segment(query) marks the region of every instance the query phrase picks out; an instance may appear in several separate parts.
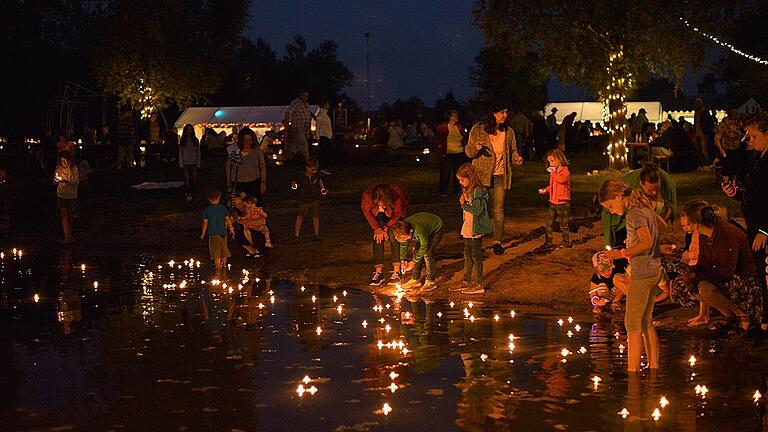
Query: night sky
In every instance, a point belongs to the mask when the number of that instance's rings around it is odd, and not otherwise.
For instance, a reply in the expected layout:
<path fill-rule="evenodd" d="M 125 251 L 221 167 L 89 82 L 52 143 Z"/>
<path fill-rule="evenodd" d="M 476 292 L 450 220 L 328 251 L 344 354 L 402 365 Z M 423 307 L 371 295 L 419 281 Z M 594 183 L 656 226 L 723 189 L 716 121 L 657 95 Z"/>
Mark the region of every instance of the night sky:
<path fill-rule="evenodd" d="M 416 96 L 431 104 L 451 88 L 461 102 L 465 100 L 476 91 L 469 82 L 468 70 L 484 41 L 481 30 L 472 23 L 471 10 L 474 2 L 470 0 L 427 1 L 423 0 L 367 0 L 363 1 L 335 0 L 321 2 L 294 0 L 260 0 L 251 3 L 251 15 L 246 32 L 254 40 L 259 37 L 266 41 L 282 56 L 286 44 L 297 34 L 304 35 L 310 49 L 329 39 L 337 41 L 340 58 L 355 76 L 352 85 L 344 91 L 366 108 L 366 70 L 364 33 L 370 32 L 370 54 L 372 98 L 370 108 L 377 108 L 381 103 Z M 583 100 L 584 92 L 575 88 L 565 87 L 553 80 L 549 87 L 549 100 Z M 695 92 L 695 84 L 702 74 L 685 80 L 683 88 L 687 92 Z"/>

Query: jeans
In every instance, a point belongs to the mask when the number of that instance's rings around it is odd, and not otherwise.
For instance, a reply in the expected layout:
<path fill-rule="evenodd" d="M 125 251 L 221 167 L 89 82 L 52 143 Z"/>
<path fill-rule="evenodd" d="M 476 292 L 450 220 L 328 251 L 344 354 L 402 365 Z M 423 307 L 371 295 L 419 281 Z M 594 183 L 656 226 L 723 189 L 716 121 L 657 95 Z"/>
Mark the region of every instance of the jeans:
<path fill-rule="evenodd" d="M 559 221 L 562 234 L 562 239 L 563 243 L 569 243 L 569 228 L 568 224 L 569 218 L 570 203 L 566 203 L 557 205 L 550 203 L 549 210 L 549 218 L 545 230 L 545 238 L 547 243 L 551 243 L 554 230 L 553 226 L 555 221 Z"/>
<path fill-rule="evenodd" d="M 505 187 L 503 175 L 494 175 L 492 178 L 490 190 L 490 204 L 492 216 L 493 230 L 493 241 L 496 242 L 501 243 L 504 232 L 504 219 Z"/>
<path fill-rule="evenodd" d="M 460 186 L 455 176 L 458 169 L 466 160 L 464 153 L 459 153 L 455 154 L 448 154 L 444 156 L 440 162 L 440 169 L 439 192 L 442 195 L 452 195 L 460 189 Z"/>
<path fill-rule="evenodd" d="M 483 272 L 483 256 L 482 237 L 477 238 L 464 238 L 464 280 L 468 282 L 472 282 L 472 270 L 474 265 L 476 271 L 476 275 L 474 281 L 478 283 L 482 280 Z"/>
<path fill-rule="evenodd" d="M 374 261 L 374 266 L 379 266 L 383 265 L 386 240 L 378 244 L 375 239 L 372 242 Z M 400 245 L 391 233 L 388 240 L 390 244 L 392 256 L 392 264 L 400 264 Z M 382 227 L 390 220 L 383 212 L 376 215 L 376 220 Z"/>
<path fill-rule="evenodd" d="M 435 281 L 435 262 L 434 253 L 442 238 L 443 234 L 442 229 L 428 239 L 427 251 L 421 260 L 417 262 L 413 270 L 412 279 L 420 279 L 423 267 L 426 263 L 426 279 L 430 281 Z"/>

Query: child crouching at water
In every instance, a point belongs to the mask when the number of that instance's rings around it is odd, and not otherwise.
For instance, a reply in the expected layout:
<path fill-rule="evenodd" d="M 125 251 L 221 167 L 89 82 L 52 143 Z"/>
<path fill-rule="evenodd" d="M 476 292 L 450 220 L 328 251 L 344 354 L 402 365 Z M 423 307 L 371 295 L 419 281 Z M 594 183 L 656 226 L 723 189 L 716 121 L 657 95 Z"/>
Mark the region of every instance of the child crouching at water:
<path fill-rule="evenodd" d="M 443 222 L 441 218 L 431 213 L 421 212 L 412 215 L 403 220 L 398 221 L 392 228 L 394 237 L 400 244 L 400 258 L 407 258 L 409 250 L 409 240 L 414 240 L 418 245 L 415 250 L 411 261 L 401 260 L 401 268 L 405 271 L 413 270 L 410 280 L 401 286 L 405 290 L 414 290 L 420 287 L 422 293 L 428 293 L 438 288 L 435 282 L 435 251 L 442 238 L 443 232 Z M 426 280 L 422 286 L 421 280 L 421 272 L 426 262 Z"/>
<path fill-rule="evenodd" d="M 658 219 L 650 201 L 640 190 L 632 189 L 620 180 L 612 179 L 605 182 L 598 192 L 599 203 L 613 215 L 626 215 L 627 236 L 625 249 L 606 251 L 607 257 L 613 260 L 628 259 L 631 263 L 631 270 L 625 315 L 625 325 L 628 337 L 628 372 L 639 372 L 641 355 L 645 339 L 646 355 L 649 369 L 657 369 L 659 365 L 659 342 L 652 318 L 656 289 L 662 277 Z"/>
<path fill-rule="evenodd" d="M 483 249 L 482 244 L 483 236 L 492 233 L 492 229 L 488 212 L 488 193 L 481 183 L 477 172 L 471 163 L 465 163 L 458 170 L 456 176 L 462 188 L 462 193 L 459 200 L 463 213 L 463 223 L 461 229 L 461 234 L 464 244 L 464 276 L 460 290 L 464 294 L 482 294 L 485 290 L 481 283 L 483 275 Z M 473 266 L 475 270 L 475 279 L 472 278 Z"/>
<path fill-rule="evenodd" d="M 201 239 L 208 237 L 209 250 L 211 258 L 214 262 L 216 270 L 215 275 L 220 276 L 226 271 L 227 258 L 231 256 L 227 244 L 227 231 L 234 237 L 234 229 L 230 215 L 225 206 L 220 204 L 222 194 L 220 190 L 213 189 L 206 192 L 206 197 L 210 205 L 203 210 L 203 217 Z"/>
<path fill-rule="evenodd" d="M 539 189 L 540 194 L 549 196 L 549 214 L 545 232 L 545 247 L 550 247 L 552 243 L 553 226 L 556 221 L 559 222 L 562 234 L 562 247 L 570 248 L 569 230 L 570 194 L 570 174 L 567 166 L 568 162 L 563 152 L 559 150 L 555 149 L 549 151 L 547 155 L 548 168 L 547 169 L 550 174 L 548 187 Z"/>

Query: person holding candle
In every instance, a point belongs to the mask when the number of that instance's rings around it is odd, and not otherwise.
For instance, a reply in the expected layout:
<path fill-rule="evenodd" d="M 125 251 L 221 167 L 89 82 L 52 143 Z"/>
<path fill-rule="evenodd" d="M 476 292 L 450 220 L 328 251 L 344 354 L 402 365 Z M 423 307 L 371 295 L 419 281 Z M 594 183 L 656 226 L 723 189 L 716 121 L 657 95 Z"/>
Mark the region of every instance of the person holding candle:
<path fill-rule="evenodd" d="M 311 215 L 314 232 L 314 241 L 320 240 L 320 224 L 318 204 L 319 199 L 328 193 L 320 174 L 318 173 L 319 165 L 318 161 L 314 159 L 310 159 L 306 162 L 304 174 L 291 184 L 293 190 L 297 191 L 297 212 L 294 229 L 294 240 L 300 240 L 301 228 L 304 219 L 308 213 Z"/>
<path fill-rule="evenodd" d="M 625 216 L 627 231 L 626 248 L 609 250 L 606 254 L 611 260 L 628 259 L 631 263 L 631 267 L 625 314 L 625 325 L 628 337 L 628 372 L 639 372 L 641 355 L 644 344 L 649 369 L 659 368 L 659 342 L 652 318 L 656 288 L 662 278 L 663 270 L 661 266 L 659 236 L 659 222 L 651 201 L 641 190 L 631 188 L 620 180 L 612 179 L 606 181 L 601 187 L 598 193 L 599 202 L 612 215 Z"/>
<path fill-rule="evenodd" d="M 412 271 L 411 279 L 402 285 L 403 290 L 420 289 L 422 293 L 428 293 L 437 289 L 435 270 L 436 263 L 434 258 L 435 252 L 443 236 L 443 222 L 441 218 L 434 214 L 426 212 L 420 212 L 412 215 L 398 222 L 392 227 L 393 235 L 400 244 L 401 267 L 406 271 Z M 412 260 L 407 261 L 409 243 L 412 239 L 418 245 L 413 254 Z M 421 283 L 421 272 L 425 264 L 427 273 L 424 284 Z"/>
<path fill-rule="evenodd" d="M 54 181 L 57 187 L 57 209 L 59 213 L 62 225 L 63 235 L 62 244 L 70 244 L 74 242 L 74 238 L 72 234 L 73 224 L 73 219 L 76 215 L 78 211 L 78 197 L 79 171 L 75 163 L 74 165 L 72 153 L 65 150 L 60 152 L 58 156 L 59 162 L 54 173 Z"/>
<path fill-rule="evenodd" d="M 384 244 L 387 240 L 391 246 L 393 271 L 389 279 L 389 283 L 399 283 L 401 278 L 400 253 L 400 246 L 394 236 L 390 235 L 390 230 L 396 222 L 406 216 L 409 205 L 409 196 L 403 187 L 396 183 L 380 183 L 369 186 L 364 192 L 361 199 L 361 210 L 373 232 L 373 243 L 374 271 L 371 278 L 370 285 L 382 285 L 386 280 L 383 274 L 384 252 Z"/>

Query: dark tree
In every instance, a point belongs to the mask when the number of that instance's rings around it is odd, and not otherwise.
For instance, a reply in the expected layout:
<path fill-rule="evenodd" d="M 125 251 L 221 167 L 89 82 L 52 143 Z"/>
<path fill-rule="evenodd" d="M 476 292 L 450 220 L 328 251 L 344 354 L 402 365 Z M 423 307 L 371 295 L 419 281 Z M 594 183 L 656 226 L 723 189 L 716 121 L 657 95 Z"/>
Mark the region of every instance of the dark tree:
<path fill-rule="evenodd" d="M 105 91 L 118 97 L 121 102 L 129 105 L 146 116 L 153 110 L 171 105 L 182 107 L 202 101 L 217 91 L 240 38 L 246 19 L 248 0 L 114 0 L 108 13 L 101 22 L 98 43 L 93 62 L 94 74 Z"/>
<path fill-rule="evenodd" d="M 472 83 L 479 91 L 477 96 L 478 102 L 503 100 L 509 102 L 512 108 L 523 110 L 542 110 L 547 101 L 547 90 L 548 76 L 538 64 L 538 57 L 535 53 L 527 52 L 522 55 L 511 52 L 498 45 L 489 45 L 482 48 L 479 54 L 475 59 L 475 64 L 470 70 L 470 79 Z"/>
<path fill-rule="evenodd" d="M 475 17 L 490 43 L 497 45 L 512 54 L 537 53 L 543 72 L 555 74 L 561 82 L 585 86 L 606 105 L 611 133 L 609 153 L 612 168 L 623 168 L 627 166 L 625 139 L 626 117 L 625 96 L 639 81 L 654 76 L 679 80 L 687 70 L 701 66 L 706 62 L 705 49 L 710 45 L 687 27 L 681 17 L 695 24 L 723 22 L 737 9 L 743 8 L 743 2 L 692 0 L 672 2 L 662 0 L 630 1 L 601 0 L 591 1 L 554 0 L 538 2 L 523 0 L 476 0 Z"/>

